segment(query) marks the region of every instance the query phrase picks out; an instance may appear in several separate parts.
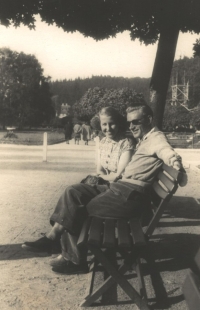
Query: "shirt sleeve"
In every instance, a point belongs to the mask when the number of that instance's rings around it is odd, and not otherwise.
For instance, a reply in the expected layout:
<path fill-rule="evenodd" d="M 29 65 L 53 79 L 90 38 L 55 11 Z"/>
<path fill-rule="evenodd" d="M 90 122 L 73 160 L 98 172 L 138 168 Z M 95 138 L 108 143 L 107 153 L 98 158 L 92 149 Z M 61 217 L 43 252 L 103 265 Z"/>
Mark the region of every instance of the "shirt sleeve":
<path fill-rule="evenodd" d="M 121 145 L 121 154 L 127 151 L 131 150 L 135 150 L 135 144 L 134 144 L 132 139 L 127 138 L 125 139 L 124 139 Z"/>
<path fill-rule="evenodd" d="M 168 142 L 165 136 L 162 132 L 157 132 L 156 135 L 157 136 L 155 140 L 156 142 L 156 153 L 157 157 L 163 160 L 163 162 L 169 166 L 173 166 L 173 165 L 175 161 L 179 161 L 182 166 L 182 160 L 181 156 L 177 153 L 175 151 Z"/>

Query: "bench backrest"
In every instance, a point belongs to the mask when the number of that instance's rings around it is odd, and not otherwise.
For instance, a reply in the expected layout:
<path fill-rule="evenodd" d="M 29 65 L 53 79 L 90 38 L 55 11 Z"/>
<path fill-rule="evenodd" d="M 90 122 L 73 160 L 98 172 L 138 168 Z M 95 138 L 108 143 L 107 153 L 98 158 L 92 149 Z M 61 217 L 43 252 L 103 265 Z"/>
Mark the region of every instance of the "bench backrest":
<path fill-rule="evenodd" d="M 171 198 L 176 191 L 177 190 L 180 177 L 180 172 L 171 167 L 170 167 L 165 164 L 163 164 L 156 178 L 155 179 L 150 192 L 150 195 L 152 211 L 153 215 L 150 221 L 150 222 L 144 231 L 145 235 L 149 238 L 150 238 L 158 223 L 164 211 L 166 204 Z"/>

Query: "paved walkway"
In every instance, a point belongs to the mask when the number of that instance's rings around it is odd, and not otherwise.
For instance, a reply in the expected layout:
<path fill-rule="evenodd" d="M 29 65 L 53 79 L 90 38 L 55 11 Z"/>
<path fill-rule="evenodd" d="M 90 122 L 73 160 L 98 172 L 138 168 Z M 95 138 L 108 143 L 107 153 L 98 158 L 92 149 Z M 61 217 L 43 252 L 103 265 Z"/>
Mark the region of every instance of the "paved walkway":
<path fill-rule="evenodd" d="M 49 263 L 51 257 L 39 254 L 32 254 L 21 249 L 21 244 L 26 240 L 34 240 L 42 236 L 49 228 L 48 219 L 63 189 L 70 184 L 79 182 L 85 175 L 95 171 L 95 146 L 76 145 L 63 143 L 48 147 L 48 162 L 42 162 L 42 148 L 38 146 L 28 146 L 0 145 L 0 186 L 1 190 L 0 201 L 0 215 L 1 220 L 0 231 L 0 265 L 1 269 L 0 288 L 0 309 L 5 310 L 9 309 L 20 310 L 30 310 L 34 309 L 45 310 L 75 310 L 80 309 L 79 305 L 86 292 L 87 282 L 87 275 L 77 275 L 73 276 L 59 275 L 52 272 Z M 200 197 L 199 189 L 200 183 L 200 172 L 187 169 L 189 180 L 188 185 L 184 188 L 180 188 L 170 205 L 164 218 L 158 228 L 152 241 L 152 248 L 155 253 L 157 261 L 168 295 L 170 304 L 165 309 L 182 310 L 187 310 L 181 290 L 185 275 L 200 244 L 200 206 L 197 202 Z M 99 306 L 97 310 L 108 309 L 138 309 L 128 302 L 128 298 L 121 293 L 121 299 L 127 301 L 121 304 L 119 299 L 114 305 L 112 300 L 107 299 L 107 304 L 103 307 Z M 150 280 L 147 274 L 146 278 L 148 294 L 151 302 L 155 305 L 155 294 Z M 155 306 L 151 309 L 164 309 L 163 305 L 159 308 Z"/>

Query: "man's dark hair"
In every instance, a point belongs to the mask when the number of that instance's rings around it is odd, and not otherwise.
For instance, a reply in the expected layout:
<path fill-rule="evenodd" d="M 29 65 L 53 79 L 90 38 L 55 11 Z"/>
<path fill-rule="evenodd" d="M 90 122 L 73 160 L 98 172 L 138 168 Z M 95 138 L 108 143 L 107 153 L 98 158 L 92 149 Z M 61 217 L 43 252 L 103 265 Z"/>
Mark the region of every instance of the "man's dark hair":
<path fill-rule="evenodd" d="M 149 105 L 145 104 L 140 104 L 142 105 L 132 106 L 128 107 L 126 110 L 126 112 L 127 114 L 137 110 L 142 110 L 143 115 L 149 116 L 148 115 L 153 117 L 153 112 Z"/>

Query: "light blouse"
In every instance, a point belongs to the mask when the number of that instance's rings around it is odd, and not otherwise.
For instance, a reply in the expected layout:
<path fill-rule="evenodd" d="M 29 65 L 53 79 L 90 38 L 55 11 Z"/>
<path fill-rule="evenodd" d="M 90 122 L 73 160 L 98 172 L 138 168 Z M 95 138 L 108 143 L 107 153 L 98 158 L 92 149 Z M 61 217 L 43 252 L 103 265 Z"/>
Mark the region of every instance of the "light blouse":
<path fill-rule="evenodd" d="M 135 148 L 135 144 L 134 146 L 133 141 L 126 138 L 124 139 L 120 139 L 119 141 L 115 141 L 104 137 L 100 142 L 99 148 L 100 150 L 100 161 L 101 165 L 108 173 L 112 172 L 116 173 L 117 171 L 119 160 L 122 154 L 123 153 L 130 150 L 134 150 Z"/>

